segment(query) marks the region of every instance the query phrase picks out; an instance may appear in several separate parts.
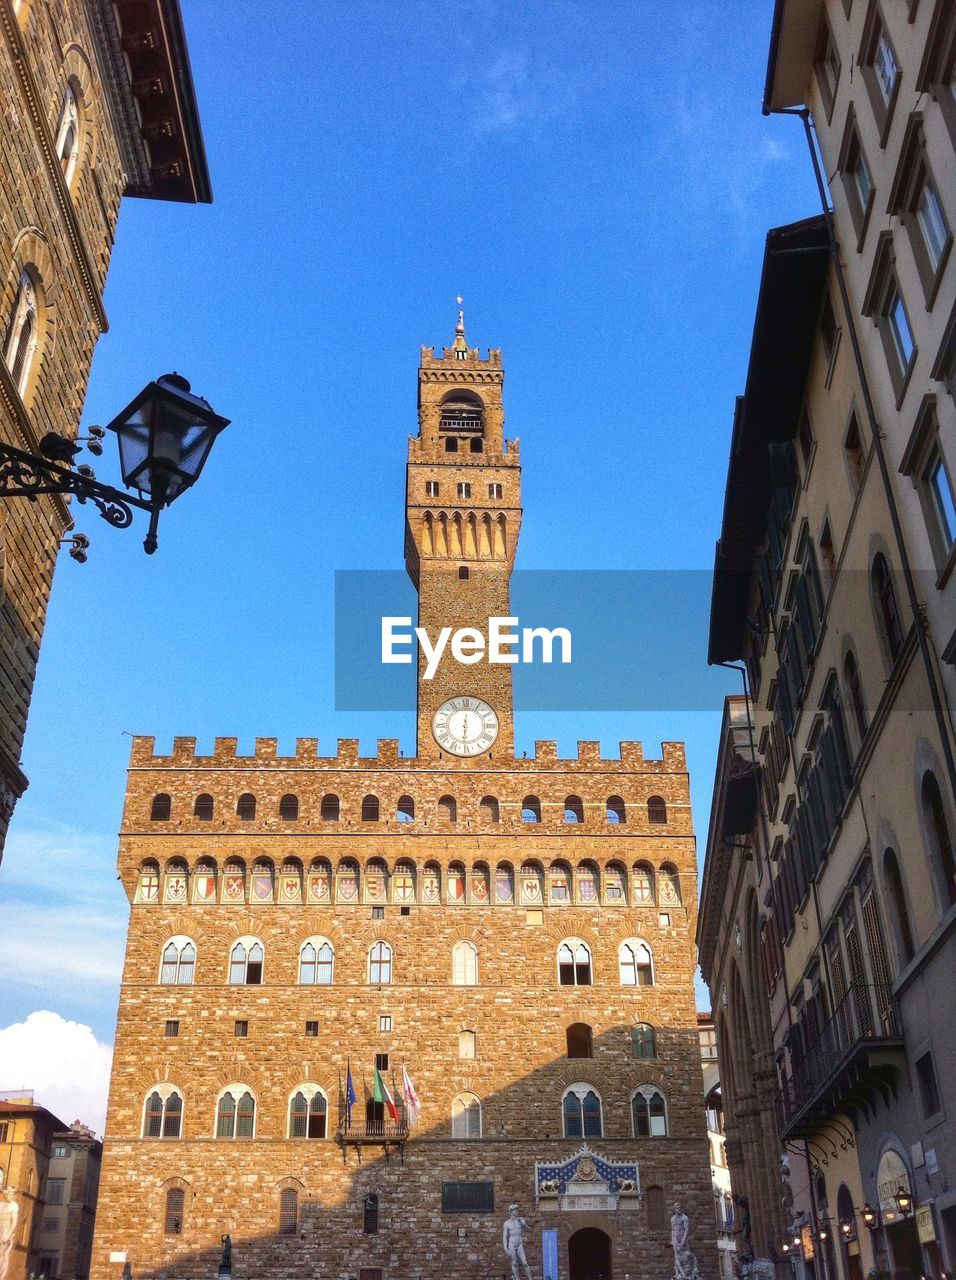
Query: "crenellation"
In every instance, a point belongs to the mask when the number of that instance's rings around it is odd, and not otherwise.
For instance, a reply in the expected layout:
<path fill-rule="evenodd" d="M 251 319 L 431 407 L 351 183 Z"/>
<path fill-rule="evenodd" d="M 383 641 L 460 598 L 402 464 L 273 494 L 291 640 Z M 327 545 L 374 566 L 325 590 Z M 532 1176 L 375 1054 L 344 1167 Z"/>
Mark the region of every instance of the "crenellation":
<path fill-rule="evenodd" d="M 319 738 L 311 738 L 297 737 L 296 742 L 295 761 L 298 763 L 306 763 L 314 765 L 318 756 Z"/>
<path fill-rule="evenodd" d="M 261 738 L 257 737 L 255 740 L 255 757 L 257 762 L 275 760 L 277 755 L 278 742 L 277 738 Z"/>
<path fill-rule="evenodd" d="M 557 757 L 557 745 L 556 741 L 550 740 L 539 740 L 535 741 L 534 761 L 542 761 L 555 760 Z"/>
<path fill-rule="evenodd" d="M 190 764 L 196 757 L 196 749 L 197 741 L 196 737 L 177 737 L 173 738 L 172 760 L 178 764 Z"/>
<path fill-rule="evenodd" d="M 398 764 L 399 756 L 399 739 L 379 739 L 377 743 L 377 754 L 376 758 L 379 764 L 394 766 Z"/>
<path fill-rule="evenodd" d="M 358 760 L 359 748 L 359 739 L 338 739 L 337 744 L 337 761 L 342 764 L 356 764 Z"/>
<path fill-rule="evenodd" d="M 234 737 L 220 737 L 216 736 L 214 743 L 214 749 L 213 758 L 216 763 L 220 763 L 237 759 L 238 745 L 238 738 Z"/>

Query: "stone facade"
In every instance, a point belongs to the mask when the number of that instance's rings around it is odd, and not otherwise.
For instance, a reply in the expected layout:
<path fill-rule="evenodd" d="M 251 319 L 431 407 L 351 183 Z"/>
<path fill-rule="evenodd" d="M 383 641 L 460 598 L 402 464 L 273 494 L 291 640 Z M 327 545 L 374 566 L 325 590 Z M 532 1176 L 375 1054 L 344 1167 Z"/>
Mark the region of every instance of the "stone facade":
<path fill-rule="evenodd" d="M 703 1275 L 716 1275 L 715 1235 L 693 983 L 697 869 L 683 744 L 664 743 L 661 758 L 645 758 L 640 743 L 622 743 L 619 758 L 603 758 L 597 742 L 579 742 L 576 759 L 559 759 L 554 742 L 538 742 L 532 758 L 514 759 L 510 680 L 477 684 L 481 668 L 443 665 L 420 707 L 418 755 L 401 759 L 396 741 L 380 740 L 375 756 L 362 756 L 354 739 L 321 756 L 315 739 L 299 739 L 293 755 L 279 755 L 276 739 L 258 739 L 254 756 L 239 756 L 235 739 L 218 738 L 212 756 L 197 755 L 195 739 L 176 738 L 171 755 L 156 755 L 151 738 L 134 739 L 118 865 L 132 909 L 120 1002 L 93 1275 L 117 1278 L 126 1258 L 137 1276 L 209 1274 L 219 1257 L 221 1234 L 231 1234 L 235 1275 L 395 1278 L 505 1273 L 501 1225 L 513 1200 L 529 1223 L 528 1250 L 535 1277 L 542 1276 L 542 1232 L 556 1231 L 560 1277 L 669 1275 L 670 1206 L 678 1198 L 691 1216 Z M 453 347 L 422 359 L 422 433 L 409 447 L 409 565 L 434 624 L 465 616 L 454 593 L 484 581 L 493 608 L 504 613 L 520 508 L 516 466 L 501 442 L 500 359 Z M 424 539 L 423 483 L 437 482 L 446 529 L 484 522 L 476 489 L 456 502 L 460 474 L 499 484 L 512 533 L 503 555 L 490 542 L 460 543 L 448 558 L 475 571 L 465 579 L 423 562 L 443 558 Z M 431 735 L 431 706 L 477 690 L 493 704 L 502 728 L 497 742 L 467 760 L 441 751 Z M 485 396 L 481 455 L 469 447 L 467 462 L 429 440 L 430 373 L 448 374 L 442 386 Z M 312 1139 L 292 1136 L 297 1093 L 326 1100 Z M 223 1092 L 245 1100 L 245 1139 L 219 1136 Z M 375 1060 L 399 1104 L 395 1122 L 373 1102 Z M 409 1129 L 402 1099 L 404 1064 L 421 1102 L 420 1120 Z M 350 1068 L 357 1098 L 349 1115 L 345 1088 Z M 143 1136 L 167 1125 L 181 1137 Z"/>
<path fill-rule="evenodd" d="M 0 1191 L 5 1193 L 6 1206 L 13 1203 L 15 1219 L 9 1246 L 4 1249 L 8 1223 L 4 1220 L 0 1229 L 0 1275 L 5 1280 L 23 1280 L 34 1275 L 67 1280 L 85 1280 L 89 1272 L 102 1145 L 79 1121 L 68 1127 L 47 1109 L 26 1101 L 0 1101 Z"/>
<path fill-rule="evenodd" d="M 0 353 L 0 441 L 35 454 L 46 432 L 77 436 L 95 342 L 107 326 L 103 294 L 121 199 L 126 193 L 179 201 L 210 198 L 176 0 L 110 4 L 93 0 L 0 0 Z M 13 807 L 28 783 L 19 762 L 59 542 L 73 522 L 68 504 L 58 496 L 42 496 L 35 503 L 13 498 L 0 503 L 0 855 Z"/>
<path fill-rule="evenodd" d="M 956 1092 L 946 1065 L 953 1057 L 952 976 L 956 962 L 956 584 L 956 453 L 956 303 L 953 79 L 956 7 L 948 0 L 902 6 L 870 0 L 776 1 L 764 109 L 789 111 L 816 141 L 809 162 L 827 176 L 833 211 L 769 233 L 745 393 L 737 407 L 711 620 L 710 659 L 746 662 L 752 715 L 729 706 L 723 733 L 752 729 L 753 740 L 723 750 L 707 854 L 699 931 L 702 969 L 712 990 L 724 1075 L 730 1161 L 735 1186 L 772 1188 L 754 1200 L 755 1241 L 788 1269 L 830 1280 L 858 1280 L 872 1268 L 939 1278 L 956 1262 Z M 786 1157 L 769 1183 L 765 1169 L 776 1153 L 766 1125 L 771 1105 Z"/>

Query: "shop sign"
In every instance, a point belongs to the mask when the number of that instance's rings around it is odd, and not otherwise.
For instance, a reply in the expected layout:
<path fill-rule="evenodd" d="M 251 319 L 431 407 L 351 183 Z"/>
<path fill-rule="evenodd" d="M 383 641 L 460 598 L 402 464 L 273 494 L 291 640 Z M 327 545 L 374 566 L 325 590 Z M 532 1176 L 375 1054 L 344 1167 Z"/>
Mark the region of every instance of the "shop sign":
<path fill-rule="evenodd" d="M 918 1236 L 921 1243 L 926 1244 L 936 1241 L 936 1237 L 932 1206 L 932 1203 L 919 1206 L 916 1210 L 916 1221 Z"/>

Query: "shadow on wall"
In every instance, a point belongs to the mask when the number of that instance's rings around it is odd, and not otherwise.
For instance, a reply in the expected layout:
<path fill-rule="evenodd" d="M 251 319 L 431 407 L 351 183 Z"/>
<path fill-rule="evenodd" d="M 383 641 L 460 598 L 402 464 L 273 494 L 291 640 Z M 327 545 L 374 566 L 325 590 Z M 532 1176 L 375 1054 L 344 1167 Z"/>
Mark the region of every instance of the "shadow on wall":
<path fill-rule="evenodd" d="M 717 1276 L 716 1234 L 697 1030 L 654 1028 L 653 1056 L 635 1057 L 634 1027 L 621 1025 L 591 1040 L 580 1022 L 569 1029 L 569 1051 L 591 1055 L 559 1058 L 483 1099 L 463 1093 L 455 1130 L 475 1137 L 452 1137 L 452 1117 L 429 1128 L 419 1126 L 403 1145 L 358 1076 L 350 1137 L 370 1127 L 393 1135 L 391 1146 L 334 1141 L 346 1116 L 343 1096 L 330 1106 L 328 1139 L 110 1141 L 137 1169 L 131 1219 L 137 1238 L 120 1242 L 107 1226 L 102 1247 L 127 1251 L 134 1280 L 204 1280 L 217 1275 L 225 1231 L 231 1235 L 233 1275 L 239 1280 L 260 1277 L 323 1276 L 365 1280 L 401 1276 L 416 1280 L 510 1276 L 510 1263 L 502 1248 L 502 1225 L 514 1200 L 528 1223 L 525 1239 L 532 1273 L 542 1276 L 542 1231 L 557 1231 L 557 1280 L 656 1280 L 671 1273 L 670 1215 L 677 1199 L 691 1218 L 694 1246 L 704 1278 Z M 561 1208 L 572 1175 L 571 1193 L 593 1194 L 597 1208 Z M 120 1279 L 123 1263 L 100 1259 L 93 1276 Z M 586 1145 L 596 1157 L 575 1165 Z M 610 1169 L 612 1194 L 600 1196 Z M 647 1052 L 646 1035 L 639 1039 L 639 1052 Z"/>

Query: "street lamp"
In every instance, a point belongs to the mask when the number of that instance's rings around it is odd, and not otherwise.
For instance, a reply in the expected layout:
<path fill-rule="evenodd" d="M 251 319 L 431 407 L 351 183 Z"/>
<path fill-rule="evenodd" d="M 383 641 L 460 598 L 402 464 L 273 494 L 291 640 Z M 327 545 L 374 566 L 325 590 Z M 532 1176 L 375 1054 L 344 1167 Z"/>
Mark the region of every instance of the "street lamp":
<path fill-rule="evenodd" d="M 159 513 L 198 479 L 216 437 L 230 422 L 216 413 L 206 400 L 193 394 L 187 380 L 175 372 L 151 381 L 107 427 L 117 435 L 123 483 L 140 496 L 134 496 L 99 482 L 88 465 L 73 466 L 81 445 L 52 431 L 39 442 L 40 457 L 0 443 L 0 497 L 26 497 L 33 500 L 42 493 L 73 494 L 81 504 L 91 500 L 105 520 L 118 529 L 132 525 L 132 506 L 150 513 L 150 521 L 143 547 L 148 555 L 156 551 Z M 103 428 L 91 428 L 88 438 L 90 453 L 102 454 Z"/>
<path fill-rule="evenodd" d="M 829 1236 L 829 1220 L 826 1218 L 821 1218 L 817 1233 L 817 1237 L 820 1243 L 825 1243 Z"/>
<path fill-rule="evenodd" d="M 878 1224 L 878 1214 L 869 1203 L 865 1203 L 861 1208 L 860 1212 L 864 1225 L 871 1231 L 875 1230 Z"/>
<path fill-rule="evenodd" d="M 901 1189 L 895 1194 L 894 1198 L 897 1204 L 899 1211 L 903 1214 L 904 1218 L 908 1217 L 913 1211 L 913 1198 L 910 1191 Z"/>

